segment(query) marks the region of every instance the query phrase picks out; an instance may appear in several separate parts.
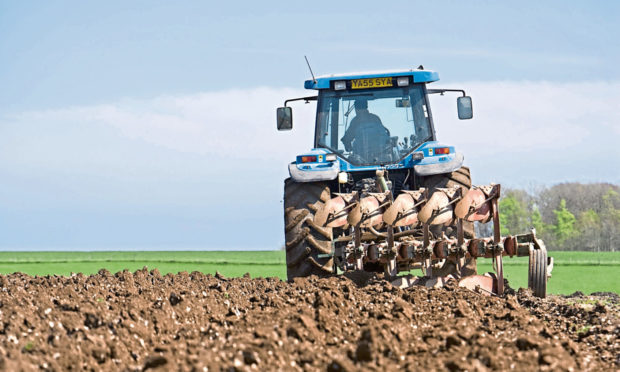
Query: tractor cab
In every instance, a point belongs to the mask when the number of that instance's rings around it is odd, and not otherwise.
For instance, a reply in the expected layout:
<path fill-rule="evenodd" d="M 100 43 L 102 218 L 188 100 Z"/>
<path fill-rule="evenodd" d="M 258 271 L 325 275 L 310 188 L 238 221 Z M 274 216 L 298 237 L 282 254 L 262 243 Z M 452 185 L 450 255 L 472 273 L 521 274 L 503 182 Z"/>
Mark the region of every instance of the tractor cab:
<path fill-rule="evenodd" d="M 315 147 L 328 149 L 354 165 L 378 165 L 395 163 L 402 159 L 424 142 L 434 140 L 432 121 L 426 99 L 424 84 L 410 84 L 407 77 L 400 77 L 402 86 L 393 86 L 390 78 L 364 79 L 374 85 L 385 86 L 381 88 L 354 88 L 339 90 L 324 90 L 319 92 L 315 141 Z M 351 86 L 355 86 L 356 80 L 351 80 Z"/>
<path fill-rule="evenodd" d="M 432 114 L 428 100 L 429 94 L 451 91 L 462 92 L 463 96 L 458 99 L 459 118 L 468 119 L 472 117 L 471 100 L 462 90 L 438 89 L 427 89 L 426 84 L 439 80 L 437 72 L 420 69 L 402 71 L 390 71 L 331 75 L 314 78 L 305 82 L 305 89 L 318 90 L 318 95 L 286 100 L 284 106 L 278 109 L 278 130 L 292 129 L 292 112 L 287 103 L 298 100 L 317 101 L 314 148 L 307 156 L 334 155 L 340 159 L 340 169 L 348 171 L 367 170 L 371 168 L 388 167 L 392 169 L 407 169 L 416 165 L 425 166 L 422 158 L 436 147 L 447 148 L 436 142 Z M 459 155 L 448 151 L 442 159 L 431 159 L 430 163 L 451 162 L 451 168 L 457 169 L 462 165 Z M 318 170 L 311 164 L 298 165 L 297 169 L 291 169 L 291 175 L 299 180 L 300 169 L 310 172 Z M 439 170 L 426 171 L 436 173 L 450 171 L 443 163 Z M 334 172 L 328 172 L 329 177 L 334 177 Z M 430 148 L 424 148 L 424 144 L 430 144 Z"/>

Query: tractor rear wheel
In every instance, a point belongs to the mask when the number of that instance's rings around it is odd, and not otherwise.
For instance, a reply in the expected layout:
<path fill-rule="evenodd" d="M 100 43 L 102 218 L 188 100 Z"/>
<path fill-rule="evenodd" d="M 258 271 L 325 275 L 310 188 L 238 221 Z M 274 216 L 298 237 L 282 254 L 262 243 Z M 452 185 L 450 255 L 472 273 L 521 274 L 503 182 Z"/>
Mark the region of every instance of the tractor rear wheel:
<path fill-rule="evenodd" d="M 447 188 L 456 186 L 460 186 L 469 189 L 472 187 L 470 171 L 469 167 L 464 166 L 450 173 L 434 175 L 427 177 L 422 181 L 423 185 L 422 186 L 428 189 L 430 195 L 437 188 Z M 474 226 L 473 222 L 464 222 L 463 225 L 464 234 L 465 238 L 474 238 Z M 444 227 L 442 230 L 449 236 L 456 236 L 457 229 L 456 225 Z"/>
<path fill-rule="evenodd" d="M 333 274 L 333 258 L 322 256 L 331 254 L 332 248 L 332 228 L 321 227 L 313 223 L 314 215 L 318 208 L 331 198 L 330 190 L 327 184 L 322 182 L 308 183 L 299 183 L 289 178 L 284 183 L 284 214 L 286 259 L 287 267 L 287 276 L 289 280 L 298 277 L 306 277 L 311 275 L 326 276 Z"/>

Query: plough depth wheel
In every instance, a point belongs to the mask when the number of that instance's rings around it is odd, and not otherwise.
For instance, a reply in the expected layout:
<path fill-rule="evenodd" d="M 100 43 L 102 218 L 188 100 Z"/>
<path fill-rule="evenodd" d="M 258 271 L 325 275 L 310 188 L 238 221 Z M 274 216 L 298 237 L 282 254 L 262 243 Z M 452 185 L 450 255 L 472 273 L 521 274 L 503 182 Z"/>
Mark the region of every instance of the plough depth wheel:
<path fill-rule="evenodd" d="M 546 297 L 547 281 L 547 253 L 546 249 L 531 249 L 529 256 L 528 285 L 528 286 L 533 292 L 535 296 L 542 298 Z"/>

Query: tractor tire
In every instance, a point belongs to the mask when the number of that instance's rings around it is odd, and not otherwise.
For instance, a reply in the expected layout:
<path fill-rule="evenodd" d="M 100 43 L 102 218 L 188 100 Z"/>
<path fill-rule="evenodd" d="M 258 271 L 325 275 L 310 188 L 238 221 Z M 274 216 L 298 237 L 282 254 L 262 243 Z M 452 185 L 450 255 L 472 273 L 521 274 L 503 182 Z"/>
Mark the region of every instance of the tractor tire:
<path fill-rule="evenodd" d="M 428 189 L 429 195 L 433 193 L 436 188 L 447 188 L 457 186 L 461 186 L 467 189 L 470 189 L 472 185 L 470 171 L 469 167 L 464 166 L 450 173 L 434 175 L 424 178 L 422 182 L 422 186 Z M 474 226 L 473 222 L 464 222 L 463 225 L 464 234 L 465 238 L 474 238 Z M 449 236 L 456 236 L 457 227 L 455 226 L 447 226 L 442 229 Z"/>
<path fill-rule="evenodd" d="M 318 226 L 313 223 L 314 215 L 318 208 L 331 198 L 330 190 L 327 184 L 322 182 L 306 183 L 299 183 L 289 178 L 284 182 L 284 216 L 287 275 L 289 280 L 298 277 L 306 277 L 312 275 L 324 277 L 334 273 L 333 257 L 319 257 L 319 255 L 327 255 L 332 253 L 332 228 Z"/>
<path fill-rule="evenodd" d="M 529 259 L 528 282 L 528 286 L 536 297 L 542 298 L 546 298 L 547 282 L 547 253 L 546 249 L 534 249 L 530 251 Z"/>

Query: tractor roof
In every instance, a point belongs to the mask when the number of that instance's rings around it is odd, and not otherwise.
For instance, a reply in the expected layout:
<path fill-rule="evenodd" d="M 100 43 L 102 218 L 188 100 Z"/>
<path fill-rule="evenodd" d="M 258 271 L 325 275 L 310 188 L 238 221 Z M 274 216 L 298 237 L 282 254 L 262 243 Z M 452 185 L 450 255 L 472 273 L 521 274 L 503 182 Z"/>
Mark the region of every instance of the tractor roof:
<path fill-rule="evenodd" d="M 325 75 L 316 77 L 316 81 L 312 80 L 306 80 L 304 86 L 307 89 L 326 89 L 330 88 L 330 82 L 336 80 L 346 80 L 382 77 L 413 76 L 413 83 L 428 83 L 440 80 L 437 72 L 428 70 L 423 70 L 411 69 L 409 70 L 395 70 L 377 71 L 359 72 Z"/>

